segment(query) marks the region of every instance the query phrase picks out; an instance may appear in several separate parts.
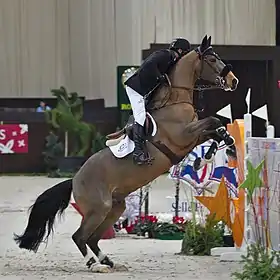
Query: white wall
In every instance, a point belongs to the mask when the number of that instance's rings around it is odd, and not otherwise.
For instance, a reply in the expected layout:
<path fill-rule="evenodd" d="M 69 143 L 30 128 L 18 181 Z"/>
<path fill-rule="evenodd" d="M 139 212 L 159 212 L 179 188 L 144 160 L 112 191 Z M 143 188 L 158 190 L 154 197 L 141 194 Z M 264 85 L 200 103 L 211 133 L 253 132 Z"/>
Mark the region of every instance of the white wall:
<path fill-rule="evenodd" d="M 49 96 L 49 89 L 63 85 L 91 99 L 98 98 L 105 98 L 107 106 L 115 106 L 117 101 L 116 92 L 116 65 L 139 64 L 141 60 L 141 49 L 149 47 L 150 42 L 166 43 L 171 41 L 174 36 L 181 36 L 186 37 L 193 43 L 198 43 L 205 34 L 212 35 L 212 43 L 217 44 L 254 45 L 275 45 L 275 11 L 274 0 L 142 0 L 4 0 L 0 0 L 0 97 L 26 97 Z"/>

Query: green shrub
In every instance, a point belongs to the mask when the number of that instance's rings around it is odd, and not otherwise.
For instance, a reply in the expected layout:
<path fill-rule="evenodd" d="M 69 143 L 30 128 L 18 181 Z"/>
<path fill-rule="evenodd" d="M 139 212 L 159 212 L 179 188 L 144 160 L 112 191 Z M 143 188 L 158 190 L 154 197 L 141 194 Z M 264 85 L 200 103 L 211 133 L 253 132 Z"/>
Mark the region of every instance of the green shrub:
<path fill-rule="evenodd" d="M 237 280 L 280 280 L 280 252 L 272 251 L 271 253 L 262 246 L 258 244 L 254 244 L 249 246 L 248 245 L 246 257 L 244 254 L 242 257 L 243 268 L 241 272 L 236 272 L 231 275 Z"/>
<path fill-rule="evenodd" d="M 215 222 L 214 216 L 207 216 L 205 225 L 196 224 L 193 220 L 186 223 L 185 234 L 182 243 L 181 250 L 181 254 L 190 255 L 211 255 L 211 249 L 215 247 L 222 247 L 224 243 L 223 244 L 224 225 L 220 225 L 216 220 Z"/>

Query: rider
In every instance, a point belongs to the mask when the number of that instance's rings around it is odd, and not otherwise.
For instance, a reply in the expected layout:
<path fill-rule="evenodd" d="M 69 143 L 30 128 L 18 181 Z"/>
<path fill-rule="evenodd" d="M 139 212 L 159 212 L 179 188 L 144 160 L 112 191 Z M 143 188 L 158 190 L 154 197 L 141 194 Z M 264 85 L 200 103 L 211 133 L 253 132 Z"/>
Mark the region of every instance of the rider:
<path fill-rule="evenodd" d="M 156 51 L 149 56 L 142 64 L 138 70 L 125 82 L 127 95 L 130 101 L 135 121 L 134 128 L 134 136 L 135 148 L 133 154 L 133 161 L 139 165 L 149 162 L 149 156 L 147 152 L 145 152 L 145 137 L 144 126 L 146 115 L 144 96 L 151 92 L 159 85 L 168 83 L 168 79 L 167 74 L 171 67 L 184 55 L 190 51 L 191 47 L 189 41 L 183 38 L 176 38 L 171 43 L 168 49 L 164 49 Z"/>

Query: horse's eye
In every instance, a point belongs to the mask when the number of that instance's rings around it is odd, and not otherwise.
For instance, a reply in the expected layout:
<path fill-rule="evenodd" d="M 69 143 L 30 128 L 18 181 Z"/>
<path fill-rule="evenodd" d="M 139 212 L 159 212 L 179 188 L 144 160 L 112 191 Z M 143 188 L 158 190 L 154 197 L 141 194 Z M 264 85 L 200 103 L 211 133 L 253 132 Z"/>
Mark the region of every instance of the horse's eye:
<path fill-rule="evenodd" d="M 214 58 L 210 58 L 209 60 L 211 63 L 215 63 L 216 62 L 216 58 L 212 57 Z"/>

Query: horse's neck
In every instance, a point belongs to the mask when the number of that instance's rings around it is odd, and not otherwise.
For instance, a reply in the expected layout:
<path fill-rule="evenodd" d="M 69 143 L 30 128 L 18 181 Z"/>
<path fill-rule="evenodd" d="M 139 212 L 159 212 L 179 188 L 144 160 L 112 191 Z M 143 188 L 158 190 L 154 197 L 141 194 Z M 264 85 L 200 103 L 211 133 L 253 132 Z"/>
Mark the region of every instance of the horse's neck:
<path fill-rule="evenodd" d="M 193 103 L 193 89 L 196 81 L 195 74 L 195 64 L 197 59 L 197 55 L 195 51 L 193 51 L 181 58 L 170 72 L 169 77 L 171 84 L 171 88 L 166 86 L 157 89 L 154 95 L 153 100 L 153 108 L 159 107 L 163 105 L 167 105 L 179 103 Z"/>
<path fill-rule="evenodd" d="M 186 88 L 192 89 L 194 86 L 196 80 L 195 75 L 195 66 L 197 59 L 197 55 L 195 51 L 193 51 L 181 58 L 177 63 L 173 69 L 170 74 L 170 80 L 173 87 Z"/>

